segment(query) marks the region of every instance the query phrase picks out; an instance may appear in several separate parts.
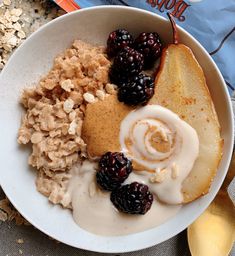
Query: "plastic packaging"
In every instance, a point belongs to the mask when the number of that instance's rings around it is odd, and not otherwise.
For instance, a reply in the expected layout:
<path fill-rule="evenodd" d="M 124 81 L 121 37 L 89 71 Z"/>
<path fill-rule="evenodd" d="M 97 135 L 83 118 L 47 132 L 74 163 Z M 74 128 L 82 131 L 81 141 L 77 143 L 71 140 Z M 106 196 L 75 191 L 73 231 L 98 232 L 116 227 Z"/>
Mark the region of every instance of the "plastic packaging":
<path fill-rule="evenodd" d="M 194 36 L 205 48 L 211 55 L 217 64 L 223 75 L 231 95 L 235 87 L 235 74 L 234 70 L 235 62 L 234 54 L 235 44 L 235 21 L 234 17 L 235 9 L 235 0 L 226 1 L 222 0 L 215 0 L 211 1 L 207 0 L 144 0 L 138 0 L 53 0 L 68 12 L 83 8 L 99 5 L 108 5 L 106 4 L 118 5 L 133 6 L 157 13 L 158 14 L 166 17 L 166 13 L 170 11 L 176 19 L 176 22 Z"/>

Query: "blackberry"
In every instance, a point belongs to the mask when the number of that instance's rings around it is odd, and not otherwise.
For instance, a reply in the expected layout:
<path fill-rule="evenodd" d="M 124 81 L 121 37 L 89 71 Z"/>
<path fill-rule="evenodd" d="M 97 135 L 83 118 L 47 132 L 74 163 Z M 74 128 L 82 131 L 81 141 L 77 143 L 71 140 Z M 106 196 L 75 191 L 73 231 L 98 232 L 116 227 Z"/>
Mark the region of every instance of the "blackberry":
<path fill-rule="evenodd" d="M 113 73 L 115 74 L 119 74 L 119 76 L 126 76 L 130 77 L 139 73 L 142 71 L 144 63 L 144 58 L 142 54 L 135 50 L 127 46 L 125 48 L 120 51 L 114 59 L 113 64 L 111 68 Z"/>
<path fill-rule="evenodd" d="M 107 53 L 109 57 L 113 57 L 122 49 L 126 46 L 132 46 L 134 41 L 132 36 L 127 30 L 123 29 L 119 29 L 110 33 L 107 42 Z"/>
<path fill-rule="evenodd" d="M 110 82 L 117 85 L 117 86 L 121 86 L 124 83 L 128 81 L 129 77 L 127 74 L 123 73 L 121 73 L 113 68 L 113 66 L 111 66 L 111 68 L 109 70 L 109 76 Z"/>
<path fill-rule="evenodd" d="M 151 207 L 153 200 L 153 196 L 149 191 L 148 186 L 137 182 L 133 182 L 133 183 L 122 186 L 116 190 L 112 191 L 111 196 L 110 198 L 115 207 L 120 211 L 125 213 L 134 214 L 145 214 Z"/>
<path fill-rule="evenodd" d="M 162 49 L 162 44 L 161 40 L 159 36 L 156 32 L 148 33 L 143 32 L 136 38 L 134 44 L 134 48 L 138 51 L 143 54 L 145 65 L 144 63 L 145 68 L 149 68 L 153 65 L 154 61 L 158 59 L 160 57 Z"/>
<path fill-rule="evenodd" d="M 99 162 L 99 169 L 97 173 L 96 174 L 96 179 L 99 186 L 105 190 L 109 190 L 111 191 L 121 186 L 121 185 L 129 175 L 132 171 L 132 162 L 128 159 L 125 157 L 123 153 L 115 152 L 106 152 L 101 158 Z"/>
<path fill-rule="evenodd" d="M 153 78 L 150 77 L 143 74 L 139 74 L 128 81 L 123 83 L 120 87 L 118 91 L 118 98 L 120 102 L 124 102 L 125 104 L 130 105 L 144 104 L 145 103 L 153 96 L 154 92 L 154 82 Z"/>

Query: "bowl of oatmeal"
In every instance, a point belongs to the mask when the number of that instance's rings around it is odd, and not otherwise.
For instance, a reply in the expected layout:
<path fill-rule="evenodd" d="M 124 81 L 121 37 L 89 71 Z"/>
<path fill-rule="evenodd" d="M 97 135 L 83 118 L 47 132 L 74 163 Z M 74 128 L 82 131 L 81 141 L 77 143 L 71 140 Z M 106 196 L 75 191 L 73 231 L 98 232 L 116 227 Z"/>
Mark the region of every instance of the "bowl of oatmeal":
<path fill-rule="evenodd" d="M 171 195 L 177 191 L 177 183 L 169 183 L 175 190 L 170 191 L 168 185 L 153 189 L 161 200 L 157 201 L 147 194 L 153 202 L 149 211 L 145 214 L 129 214 L 118 211 L 109 199 L 112 193 L 113 202 L 117 202 L 124 189 L 117 193 L 104 191 L 97 186 L 96 175 L 101 165 L 98 161 L 102 154 L 108 151 L 134 152 L 133 143 L 125 140 L 125 136 L 129 133 L 129 125 L 138 123 L 138 127 L 132 129 L 133 133 L 142 127 L 138 122 L 140 115 L 144 118 L 157 111 L 158 117 L 153 114 L 151 127 L 155 125 L 161 115 L 174 124 L 178 123 L 185 134 L 181 136 L 192 138 L 191 143 L 195 144 L 194 149 L 185 147 L 184 152 L 189 152 L 188 165 L 194 163 L 198 148 L 198 142 L 193 130 L 166 108 L 145 106 L 133 112 L 132 106 L 121 105 L 117 100 L 118 86 L 110 81 L 109 73 L 113 62 L 107 55 L 106 43 L 109 33 L 119 28 L 125 28 L 135 36 L 144 31 L 149 32 L 157 30 L 165 45 L 172 42 L 172 31 L 169 22 L 155 14 L 133 8 L 108 6 L 84 9 L 61 17 L 44 26 L 31 36 L 26 41 L 13 55 L 0 75 L 1 153 L 1 163 L 0 184 L 14 206 L 30 223 L 48 235 L 62 242 L 75 247 L 100 252 L 125 252 L 138 250 L 157 244 L 179 233 L 195 220 L 209 204 L 216 194 L 226 174 L 231 156 L 233 140 L 233 129 L 232 112 L 228 94 L 220 72 L 210 57 L 198 42 L 183 29 L 179 28 L 180 41 L 191 48 L 204 72 L 221 128 L 221 137 L 223 141 L 223 155 L 209 193 L 202 197 L 187 204 L 181 204 L 182 200 L 189 202 L 189 197 L 183 198 Z M 123 183 L 122 188 L 130 183 L 147 184 L 151 188 L 162 182 L 163 177 L 157 174 L 129 173 L 129 160 L 123 157 L 128 178 Z M 179 177 L 176 160 L 172 169 L 172 181 Z M 166 133 L 160 124 L 160 139 L 166 142 Z M 118 161 L 120 154 L 106 156 L 105 161 L 112 159 Z M 142 168 L 139 162 L 133 160 L 133 168 L 137 170 Z M 120 141 L 115 140 L 121 130 Z"/>

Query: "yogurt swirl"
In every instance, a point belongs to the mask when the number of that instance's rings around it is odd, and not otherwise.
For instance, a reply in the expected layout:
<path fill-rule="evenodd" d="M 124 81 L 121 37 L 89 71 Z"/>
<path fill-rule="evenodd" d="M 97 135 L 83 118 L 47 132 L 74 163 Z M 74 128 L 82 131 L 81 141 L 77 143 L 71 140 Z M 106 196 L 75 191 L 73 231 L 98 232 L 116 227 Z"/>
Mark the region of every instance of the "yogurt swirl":
<path fill-rule="evenodd" d="M 129 113 L 121 123 L 119 138 L 122 151 L 133 161 L 135 170 L 144 171 L 148 171 L 148 175 L 152 192 L 155 192 L 159 199 L 167 203 L 177 204 L 183 202 L 183 197 L 181 193 L 181 185 L 183 181 L 188 175 L 199 153 L 199 141 L 196 131 L 187 123 L 181 119 L 174 113 L 168 109 L 158 105 L 148 105 Z"/>

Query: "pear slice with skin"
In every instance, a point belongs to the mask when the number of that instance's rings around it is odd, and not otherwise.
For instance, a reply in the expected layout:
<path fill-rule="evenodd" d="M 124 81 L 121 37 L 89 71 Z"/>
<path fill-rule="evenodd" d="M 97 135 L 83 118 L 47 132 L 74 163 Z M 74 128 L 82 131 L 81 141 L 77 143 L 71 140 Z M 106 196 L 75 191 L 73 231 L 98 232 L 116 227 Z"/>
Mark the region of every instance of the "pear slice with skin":
<path fill-rule="evenodd" d="M 178 44 L 178 39 L 175 24 L 171 16 L 170 17 L 173 26 L 174 36 L 174 44 L 170 44 L 164 49 L 161 57 L 160 66 L 155 82 L 155 94 L 149 102 L 149 104 L 158 104 L 167 108 L 178 114 L 181 118 L 192 126 L 197 132 L 199 139 L 199 155 L 195 163 L 193 168 L 188 176 L 184 181 L 182 185 L 182 191 L 184 198 L 184 203 L 192 201 L 208 192 L 211 183 L 216 173 L 218 165 L 222 156 L 223 141 L 220 135 L 220 127 L 213 103 L 207 87 L 205 77 L 202 69 L 190 49 L 183 44 Z"/>

